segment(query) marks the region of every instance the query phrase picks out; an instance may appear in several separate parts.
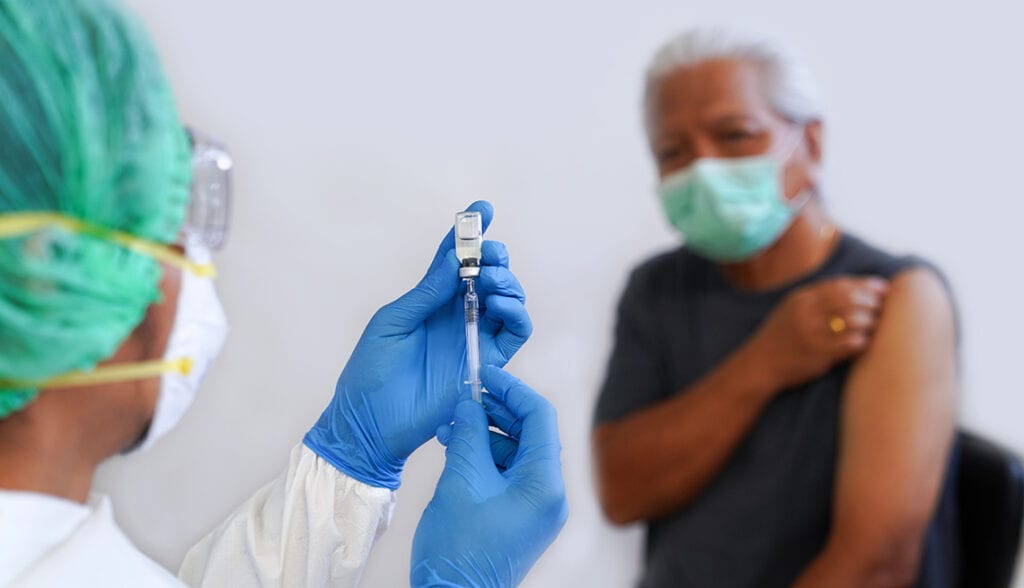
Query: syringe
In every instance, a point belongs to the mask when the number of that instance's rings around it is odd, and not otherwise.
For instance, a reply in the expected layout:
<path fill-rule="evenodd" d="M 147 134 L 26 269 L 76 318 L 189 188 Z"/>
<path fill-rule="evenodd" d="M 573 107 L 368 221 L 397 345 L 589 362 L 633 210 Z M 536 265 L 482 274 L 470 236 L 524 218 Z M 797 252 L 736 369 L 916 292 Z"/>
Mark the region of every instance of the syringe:
<path fill-rule="evenodd" d="M 480 274 L 480 259 L 482 255 L 482 246 L 483 236 L 482 218 L 479 212 L 464 212 L 456 215 L 455 226 L 456 254 L 461 264 L 459 274 L 465 284 L 466 292 L 464 299 L 467 365 L 468 369 L 466 384 L 470 387 L 473 399 L 478 402 L 482 402 L 482 389 L 479 377 L 480 365 L 479 332 L 479 302 L 475 287 L 475 280 Z"/>
<path fill-rule="evenodd" d="M 475 280 L 467 277 L 464 281 L 466 285 L 466 293 L 464 299 L 466 343 L 468 378 L 467 382 L 470 387 L 473 400 L 477 402 L 482 402 L 481 389 L 481 384 L 479 376 L 480 366 L 479 333 L 478 327 L 479 311 L 478 298 L 475 289 Z"/>

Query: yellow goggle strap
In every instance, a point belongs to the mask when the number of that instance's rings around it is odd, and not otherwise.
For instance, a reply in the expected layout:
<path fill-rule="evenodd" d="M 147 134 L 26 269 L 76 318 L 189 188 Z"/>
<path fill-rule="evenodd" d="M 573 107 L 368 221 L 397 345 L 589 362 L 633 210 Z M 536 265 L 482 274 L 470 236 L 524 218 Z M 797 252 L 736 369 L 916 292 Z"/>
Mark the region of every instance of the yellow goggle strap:
<path fill-rule="evenodd" d="M 101 366 L 90 371 L 72 372 L 37 382 L 0 380 L 0 390 L 61 388 L 99 385 L 126 381 L 141 380 L 158 377 L 168 373 L 177 373 L 183 376 L 189 375 L 193 367 L 193 360 L 187 357 L 174 360 L 158 360 Z"/>
<path fill-rule="evenodd" d="M 6 239 L 28 235 L 46 228 L 57 227 L 72 232 L 97 237 L 189 272 L 201 277 L 213 278 L 216 274 L 214 265 L 210 263 L 196 263 L 169 246 L 58 213 L 38 212 L 0 214 L 0 239 Z"/>

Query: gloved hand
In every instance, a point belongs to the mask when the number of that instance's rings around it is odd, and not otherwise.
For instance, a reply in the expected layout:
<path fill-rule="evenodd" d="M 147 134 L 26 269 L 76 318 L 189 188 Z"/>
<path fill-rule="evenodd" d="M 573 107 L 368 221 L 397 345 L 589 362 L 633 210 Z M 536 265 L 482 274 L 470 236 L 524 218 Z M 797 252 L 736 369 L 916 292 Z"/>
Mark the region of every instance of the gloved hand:
<path fill-rule="evenodd" d="M 483 396 L 487 414 L 480 405 L 470 400 L 457 404 L 453 425 L 439 426 L 438 439 L 447 446 L 446 464 L 433 497 L 423 514 L 414 537 L 410 578 L 412 587 L 441 586 L 507 587 L 518 585 L 546 548 L 553 542 L 566 520 L 568 513 L 561 470 L 560 447 L 555 411 L 549 402 L 514 377 L 494 367 L 485 367 L 481 372 L 482 382 L 490 393 Z M 495 425 L 508 435 L 488 431 L 488 414 Z"/>
<path fill-rule="evenodd" d="M 415 449 L 434 436 L 437 426 L 449 422 L 458 400 L 468 393 L 464 384 L 467 379 L 463 298 L 464 289 L 458 274 L 459 262 L 454 251 L 454 234 L 449 230 L 424 278 L 414 289 L 379 310 L 370 321 L 340 377 L 332 400 L 303 441 L 310 449 L 344 473 L 370 485 L 397 490 L 404 461 Z M 509 259 L 504 244 L 485 240 L 482 252 L 481 273 L 475 282 L 481 303 L 480 330 L 481 362 L 504 366 L 532 333 L 532 324 L 526 311 L 524 290 L 508 268 Z M 494 214 L 490 203 L 479 201 L 467 208 L 481 212 L 485 231 Z"/>

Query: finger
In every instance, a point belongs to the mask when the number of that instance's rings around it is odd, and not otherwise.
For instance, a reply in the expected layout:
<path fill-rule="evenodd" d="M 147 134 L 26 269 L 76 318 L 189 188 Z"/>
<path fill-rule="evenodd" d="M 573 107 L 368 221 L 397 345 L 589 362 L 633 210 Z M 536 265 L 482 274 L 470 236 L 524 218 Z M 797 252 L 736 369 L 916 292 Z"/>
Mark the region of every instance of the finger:
<path fill-rule="evenodd" d="M 515 377 L 493 366 L 487 366 L 481 370 L 481 379 L 488 391 L 507 407 L 514 416 L 522 422 L 521 432 L 519 436 L 520 456 L 527 452 L 540 459 L 559 459 L 561 449 L 557 426 L 557 417 L 553 406 L 545 399 Z"/>
<path fill-rule="evenodd" d="M 839 337 L 837 343 L 840 353 L 844 357 L 849 357 L 856 355 L 865 351 L 870 343 L 870 339 L 869 335 L 863 332 L 849 332 Z"/>
<path fill-rule="evenodd" d="M 493 219 L 493 206 L 487 201 L 480 200 L 473 203 L 465 209 L 466 212 L 475 211 L 480 212 L 484 233 Z M 454 225 L 442 240 L 430 268 L 433 269 L 438 264 L 454 250 Z"/>
<path fill-rule="evenodd" d="M 483 266 L 475 285 L 480 296 L 485 297 L 493 294 L 515 298 L 526 304 L 526 299 L 525 291 L 516 276 L 506 267 Z"/>
<path fill-rule="evenodd" d="M 857 289 L 847 292 L 844 302 L 846 305 L 855 306 L 875 312 L 879 311 L 882 307 L 884 300 L 884 296 L 870 290 L 864 289 Z"/>
<path fill-rule="evenodd" d="M 890 286 L 890 282 L 884 278 L 879 276 L 871 276 L 863 278 L 858 278 L 856 281 L 858 285 L 875 293 L 881 295 L 886 294 L 889 290 Z"/>
<path fill-rule="evenodd" d="M 490 423 L 511 437 L 518 439 L 521 435 L 522 421 L 515 415 L 502 403 L 495 398 L 493 394 L 484 394 L 482 397 L 483 404 L 488 416 Z"/>
<path fill-rule="evenodd" d="M 447 440 L 446 459 L 446 467 L 458 468 L 467 467 L 476 472 L 495 471 L 495 466 L 491 452 L 490 437 L 485 412 L 480 404 L 471 400 L 466 400 L 456 405 L 451 434 Z"/>
<path fill-rule="evenodd" d="M 439 426 L 436 431 L 436 436 L 440 444 L 447 447 L 451 437 L 452 431 L 452 426 L 449 424 L 445 424 Z"/>
<path fill-rule="evenodd" d="M 879 308 L 889 288 L 889 283 L 881 278 L 873 277 L 869 278 L 857 279 L 851 281 L 848 291 L 848 299 L 855 304 L 871 308 Z"/>
<path fill-rule="evenodd" d="M 383 307 L 374 317 L 374 323 L 385 329 L 385 334 L 403 334 L 411 331 L 451 300 L 458 294 L 459 284 L 458 273 L 459 263 L 454 253 L 450 252 L 439 264 L 432 266 L 417 286 L 393 302 Z"/>
<path fill-rule="evenodd" d="M 458 276 L 459 261 L 454 253 L 454 227 L 448 233 L 442 242 L 428 270 L 417 286 L 395 301 L 381 309 L 375 318 L 375 322 L 385 329 L 385 334 L 401 334 L 409 332 L 432 315 L 457 294 L 460 283 Z M 476 201 L 465 210 L 480 212 L 485 231 L 493 218 L 493 208 L 487 201 Z"/>
<path fill-rule="evenodd" d="M 503 243 L 496 241 L 485 240 L 482 245 L 480 262 L 482 266 L 489 266 L 509 268 L 509 255 L 506 247 Z"/>
<path fill-rule="evenodd" d="M 882 294 L 888 291 L 889 287 L 889 282 L 886 278 L 877 275 L 859 276 L 844 275 L 818 283 L 824 287 L 836 287 L 845 290 L 857 288 L 861 288 Z"/>
<path fill-rule="evenodd" d="M 854 308 L 842 313 L 841 316 L 845 322 L 847 328 L 851 330 L 864 332 L 869 331 L 873 331 L 877 321 L 877 314 L 871 311 L 860 308 Z"/>
<path fill-rule="evenodd" d="M 519 448 L 519 444 L 513 439 L 505 435 L 491 431 L 490 434 L 490 445 L 492 457 L 494 463 L 500 471 L 507 470 L 512 464 Z"/>
<path fill-rule="evenodd" d="M 481 350 L 486 363 L 504 366 L 526 342 L 533 332 L 532 320 L 521 301 L 515 299 L 498 296 L 489 296 L 486 300 L 487 309 L 481 319 L 481 330 L 484 335 L 484 343 L 490 343 Z"/>

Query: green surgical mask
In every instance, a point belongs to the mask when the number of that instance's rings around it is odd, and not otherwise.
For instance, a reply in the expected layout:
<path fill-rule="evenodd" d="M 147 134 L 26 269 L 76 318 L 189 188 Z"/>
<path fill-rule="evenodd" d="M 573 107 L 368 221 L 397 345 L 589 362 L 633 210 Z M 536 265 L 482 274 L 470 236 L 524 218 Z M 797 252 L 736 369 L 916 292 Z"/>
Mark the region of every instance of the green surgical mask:
<path fill-rule="evenodd" d="M 729 159 L 703 158 L 663 180 L 658 189 L 663 208 L 671 224 L 684 235 L 688 249 L 718 264 L 747 261 L 773 244 L 790 225 L 799 210 L 807 201 L 809 193 L 789 203 L 785 198 L 782 186 L 782 163 L 771 155 Z"/>

